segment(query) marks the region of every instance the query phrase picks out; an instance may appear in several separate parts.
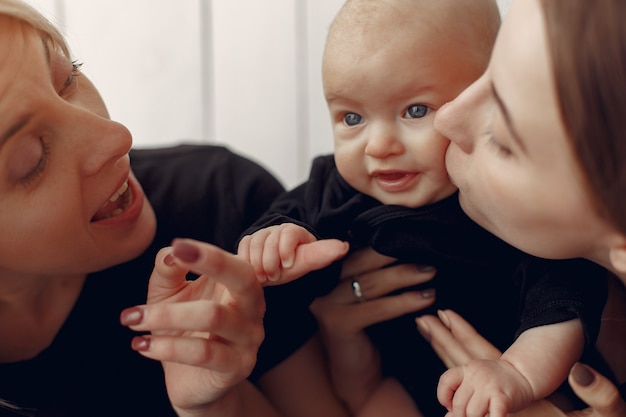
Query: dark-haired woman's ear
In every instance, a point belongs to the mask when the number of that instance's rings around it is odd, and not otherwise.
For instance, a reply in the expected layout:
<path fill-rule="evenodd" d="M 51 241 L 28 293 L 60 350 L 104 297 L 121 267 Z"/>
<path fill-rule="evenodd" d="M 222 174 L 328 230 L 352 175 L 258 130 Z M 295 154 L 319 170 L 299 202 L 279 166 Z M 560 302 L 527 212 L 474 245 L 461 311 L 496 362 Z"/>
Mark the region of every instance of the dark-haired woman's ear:
<path fill-rule="evenodd" d="M 610 248 L 609 257 L 611 264 L 615 270 L 622 274 L 626 274 L 626 237 L 621 237 L 619 242 Z"/>

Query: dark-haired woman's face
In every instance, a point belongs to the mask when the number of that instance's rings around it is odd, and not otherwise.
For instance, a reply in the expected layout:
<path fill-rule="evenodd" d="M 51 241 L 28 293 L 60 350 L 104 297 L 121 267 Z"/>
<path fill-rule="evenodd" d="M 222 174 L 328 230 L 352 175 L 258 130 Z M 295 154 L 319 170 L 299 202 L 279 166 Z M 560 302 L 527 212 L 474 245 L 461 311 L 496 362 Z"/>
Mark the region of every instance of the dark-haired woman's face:
<path fill-rule="evenodd" d="M 446 166 L 453 181 L 460 189 L 462 207 L 474 220 L 501 238 L 529 253 L 548 258 L 586 257 L 596 260 L 598 244 L 607 231 L 607 227 L 592 208 L 591 200 L 583 185 L 583 174 L 576 162 L 560 118 L 546 41 L 542 11 L 538 0 L 519 0 L 514 2 L 502 26 L 487 72 L 455 100 L 442 108 L 436 116 L 435 125 L 452 142 L 447 151 Z"/>
<path fill-rule="evenodd" d="M 127 129 L 109 119 L 107 111 L 96 89 L 71 61 L 29 26 L 0 16 L 0 143 L 0 270 L 7 274 L 53 274 L 90 272 L 127 260 L 143 251 L 152 238 L 155 227 L 154 215 L 130 169 L 128 153 L 132 140 Z"/>

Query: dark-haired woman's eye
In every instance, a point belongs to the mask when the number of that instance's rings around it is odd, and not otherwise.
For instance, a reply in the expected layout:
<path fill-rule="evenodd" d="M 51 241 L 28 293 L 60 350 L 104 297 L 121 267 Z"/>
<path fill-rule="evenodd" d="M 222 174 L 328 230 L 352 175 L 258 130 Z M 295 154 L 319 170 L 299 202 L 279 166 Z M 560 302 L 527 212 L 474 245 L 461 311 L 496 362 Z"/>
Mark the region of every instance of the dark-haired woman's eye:
<path fill-rule="evenodd" d="M 494 136 L 490 134 L 489 138 L 488 143 L 496 152 L 498 156 L 505 158 L 512 157 L 513 153 L 510 148 L 504 146 L 497 142 Z"/>

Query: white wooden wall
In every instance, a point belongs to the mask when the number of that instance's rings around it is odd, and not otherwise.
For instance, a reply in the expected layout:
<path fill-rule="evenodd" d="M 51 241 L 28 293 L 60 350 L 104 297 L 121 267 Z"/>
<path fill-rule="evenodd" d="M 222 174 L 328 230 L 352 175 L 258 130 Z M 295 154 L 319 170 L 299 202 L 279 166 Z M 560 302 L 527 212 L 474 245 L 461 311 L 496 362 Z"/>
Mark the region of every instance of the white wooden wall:
<path fill-rule="evenodd" d="M 68 38 L 75 58 L 83 63 L 83 71 L 93 80 L 106 101 L 112 118 L 125 124 L 133 132 L 135 147 L 161 146 L 185 142 L 224 144 L 266 166 L 287 186 L 291 187 L 306 178 L 311 159 L 316 155 L 332 151 L 332 138 L 321 86 L 320 63 L 327 27 L 344 0 L 27 0 L 57 24 Z M 510 0 L 497 0 L 506 9 Z"/>

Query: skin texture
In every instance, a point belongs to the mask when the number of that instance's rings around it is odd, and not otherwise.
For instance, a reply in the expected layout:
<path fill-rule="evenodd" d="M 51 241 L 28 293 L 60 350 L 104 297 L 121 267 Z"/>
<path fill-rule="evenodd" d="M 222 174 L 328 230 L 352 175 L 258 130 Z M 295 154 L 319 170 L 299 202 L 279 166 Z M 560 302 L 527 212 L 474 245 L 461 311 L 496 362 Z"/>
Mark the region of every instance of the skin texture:
<path fill-rule="evenodd" d="M 149 285 L 147 305 L 130 308 L 121 313 L 121 323 L 139 331 L 152 331 L 151 336 L 136 336 L 132 342 L 132 347 L 147 357 L 163 361 L 169 397 L 180 414 L 194 415 L 196 411 L 203 413 L 206 405 L 217 414 L 234 408 L 249 412 L 248 406 L 255 407 L 254 403 L 240 400 L 252 389 L 245 380 L 255 364 L 257 349 L 263 339 L 263 317 L 265 310 L 262 291 L 248 263 L 211 245 L 191 240 L 176 240 L 172 247 L 162 249 L 157 256 Z M 201 276 L 196 280 L 188 281 L 186 274 L 191 271 Z"/>
<path fill-rule="evenodd" d="M 458 3 L 420 1 L 418 5 L 409 0 L 377 2 L 364 0 L 349 2 L 340 10 L 329 32 L 322 63 L 323 87 L 329 110 L 334 139 L 335 163 L 343 178 L 358 191 L 375 198 L 382 203 L 416 207 L 434 203 L 451 195 L 457 189 L 449 180 L 445 165 L 445 153 L 449 142 L 433 127 L 434 116 L 441 106 L 455 97 L 484 70 L 499 18 L 496 4 L 487 1 L 483 4 L 495 12 L 487 18 L 481 8 L 469 2 Z M 303 228 L 284 224 L 259 231 L 242 239 L 237 252 L 251 262 L 260 281 L 281 281 L 288 275 L 287 271 L 293 266 L 296 250 L 314 242 L 316 238 Z M 442 50 L 464 51 L 456 54 L 440 54 Z M 485 27 L 469 22 L 487 20 Z"/>
<path fill-rule="evenodd" d="M 152 240 L 156 225 L 153 211 L 131 171 L 128 154 L 132 141 L 129 131 L 123 126 L 111 120 L 98 92 L 85 75 L 79 72 L 70 59 L 43 36 L 26 23 L 0 15 L 0 192 L 1 197 L 0 277 L 0 362 L 11 362 L 33 358 L 51 343 L 78 298 L 87 274 L 131 259 L 143 252 Z M 254 363 L 263 333 L 264 298 L 261 288 L 248 263 L 213 246 L 187 240 L 159 253 L 150 283 L 148 304 L 122 312 L 121 323 L 143 331 L 154 331 L 154 336 L 133 339 L 132 348 L 153 359 L 163 361 L 170 399 L 180 415 L 278 415 L 267 399 L 245 379 Z M 188 270 L 211 275 L 193 283 L 184 280 Z M 113 202 L 108 202 L 119 190 L 124 192 Z M 0 397 L 0 407 L 6 405 Z"/>
<path fill-rule="evenodd" d="M 611 229 L 594 210 L 591 198 L 585 189 L 583 175 L 575 159 L 559 115 L 555 87 L 551 77 L 551 64 L 547 50 L 543 19 L 537 0 L 514 3 L 498 37 L 488 70 L 478 81 L 438 112 L 435 122 L 436 128 L 452 142 L 447 150 L 446 163 L 451 179 L 460 189 L 460 200 L 464 211 L 478 223 L 512 245 L 532 254 L 549 258 L 585 257 L 611 269 L 609 247 L 617 238 Z"/>
<path fill-rule="evenodd" d="M 386 389 L 387 384 L 396 385 L 391 381 L 382 379 L 379 351 L 364 331 L 367 326 L 427 308 L 435 301 L 435 291 L 402 291 L 399 295 L 389 296 L 391 292 L 427 282 L 435 276 L 436 270 L 432 268 L 417 269 L 415 265 L 403 264 L 381 269 L 395 260 L 378 254 L 371 249 L 366 249 L 354 253 L 343 262 L 341 282 L 331 293 L 315 300 L 310 307 L 320 326 L 320 335 L 327 353 L 327 361 L 336 391 L 347 404 L 360 415 L 383 415 L 380 410 L 387 410 L 390 403 L 395 404 L 393 410 L 400 415 L 405 415 L 404 406 L 416 413 L 415 402 L 406 392 L 402 386 L 398 384 L 398 393 L 393 389 Z M 350 283 L 357 278 L 364 296 L 364 301 L 357 302 Z M 397 402 L 396 397 L 408 397 L 405 401 Z M 376 398 L 371 398 L 372 393 L 377 393 Z"/>
<path fill-rule="evenodd" d="M 461 201 L 464 209 L 480 224 L 517 246 L 530 252 L 553 258 L 580 256 L 593 258 L 612 237 L 610 227 L 595 213 L 590 197 L 583 186 L 583 176 L 574 158 L 561 124 L 554 90 L 549 73 L 550 66 L 542 27 L 543 23 L 537 4 L 516 6 L 522 9 L 503 30 L 490 67 L 484 75 L 458 98 L 440 109 L 435 116 L 436 128 L 453 141 L 447 152 L 447 161 L 452 179 L 461 189 Z M 458 416 L 503 415 L 509 410 L 518 410 L 531 402 L 533 398 L 541 398 L 556 388 L 580 353 L 582 334 L 579 323 L 572 322 L 548 328 L 534 329 L 504 354 L 501 361 L 477 360 L 455 369 L 442 378 L 441 401 Z M 546 342 L 538 352 L 527 347 L 539 348 L 535 343 L 525 343 L 532 335 Z M 505 93 L 514 105 L 504 114 L 500 102 Z M 516 115 L 522 128 L 508 126 L 509 112 Z M 495 374 L 501 374 L 503 383 L 485 385 Z M 537 89 L 529 89 L 526 84 L 517 82 L 521 76 Z M 347 166 L 347 171 L 359 166 L 357 161 L 352 160 Z M 516 140 L 520 136 L 533 141 L 530 145 Z M 545 105 L 545 111 L 538 112 L 536 102 Z M 550 378 L 545 378 L 545 367 L 551 368 Z M 359 59 L 352 57 L 345 61 L 361 63 Z M 564 341 L 568 348 L 564 349 L 559 344 Z M 494 84 L 499 95 L 494 94 Z M 395 149 L 389 144 L 385 149 Z"/>
<path fill-rule="evenodd" d="M 324 90 L 330 113 L 335 143 L 335 162 L 343 178 L 357 190 L 384 203 L 415 207 L 431 204 L 450 195 L 456 189 L 449 180 L 444 161 L 448 141 L 433 127 L 433 121 L 440 107 L 477 78 L 483 67 L 473 54 L 464 53 L 465 48 L 481 49 L 478 43 L 467 45 L 467 33 L 455 27 L 471 20 L 476 10 L 458 3 L 416 3 L 399 0 L 384 5 L 363 1 L 348 2 L 335 19 L 328 36 L 322 67 Z M 449 371 L 440 379 L 438 400 L 456 416 L 482 416 L 489 413 L 495 417 L 501 417 L 551 393 L 564 380 L 571 365 L 580 357 L 583 337 L 581 324 L 577 321 L 544 326 L 527 331 L 498 360 L 477 360 Z M 350 292 L 350 281 L 344 281 L 335 291 L 313 303 L 312 310 L 318 319 L 326 349 L 334 384 L 339 394 L 354 412 L 359 410 L 381 377 L 374 366 L 365 370 L 361 363 L 378 363 L 376 349 L 370 345 L 363 331 L 371 316 L 364 311 L 376 305 L 358 306 L 362 320 L 358 325 L 348 320 L 344 326 L 338 318 L 350 313 L 339 313 L 355 301 Z M 239 247 L 239 253 L 251 262 L 261 280 L 280 281 L 294 265 L 294 253 L 315 242 L 316 238 L 304 228 L 287 223 L 264 229 L 244 238 Z M 368 292 L 367 300 L 375 300 L 387 293 Z M 378 314 L 378 320 L 393 318 L 392 310 L 387 317 Z M 466 11 L 468 15 L 461 17 L 458 10 Z"/>
<path fill-rule="evenodd" d="M 427 4 L 421 1 L 416 12 L 409 12 L 405 1 L 395 1 L 369 12 L 376 18 L 367 18 L 354 24 L 347 17 L 359 7 L 368 8 L 355 2 L 340 14 L 329 34 L 324 54 L 322 71 L 324 92 L 329 109 L 334 139 L 335 162 L 343 178 L 357 190 L 386 204 L 418 207 L 438 201 L 452 194 L 456 189 L 449 181 L 444 162 L 444 157 L 448 142 L 433 126 L 434 116 L 439 107 L 453 98 L 480 74 L 483 68 L 472 61 L 472 54 L 440 54 L 440 50 L 458 50 L 462 45 L 462 30 L 452 30 L 454 25 L 445 24 L 449 7 L 442 3 Z M 450 30 L 443 34 L 437 32 L 436 27 L 447 26 Z"/>
<path fill-rule="evenodd" d="M 437 353 L 450 368 L 463 365 L 471 360 L 495 358 L 501 354 L 496 348 L 478 334 L 475 329 L 454 311 L 447 310 L 439 313 L 439 317 L 431 316 L 424 316 L 417 319 L 418 329 L 423 336 L 429 341 Z M 626 415 L 626 405 L 621 398 L 615 386 L 607 379 L 587 366 L 577 363 L 572 369 L 569 376 L 569 382 L 574 391 L 590 408 L 584 410 L 565 412 L 561 410 L 548 401 L 544 400 L 537 401 L 527 408 L 512 415 L 522 417 L 528 416 L 539 417 L 616 417 Z"/>
<path fill-rule="evenodd" d="M 581 253 L 610 263 L 607 255 L 602 256 L 602 249 L 597 246 L 604 246 L 605 252 L 612 242 L 609 238 L 614 237 L 607 226 L 593 215 L 593 211 L 588 210 L 591 206 L 583 188 L 577 188 L 574 179 L 579 178 L 581 174 L 571 158 L 567 158 L 569 148 L 565 140 L 555 140 L 555 143 L 542 143 L 548 147 L 539 149 L 559 158 L 550 165 L 541 158 L 540 152 L 533 153 L 534 159 L 529 158 L 522 161 L 527 165 L 521 165 L 518 178 L 508 174 L 509 184 L 496 182 L 496 173 L 502 171 L 501 175 L 506 173 L 504 163 L 487 168 L 495 163 L 491 158 L 508 156 L 510 149 L 498 147 L 492 143 L 494 155 L 483 154 L 474 167 L 468 164 L 466 176 L 460 167 L 453 176 L 454 182 L 461 186 L 461 192 L 468 194 L 463 206 L 479 220 L 480 210 L 492 210 L 499 227 L 491 226 L 484 220 L 486 227 L 504 237 L 508 236 L 513 240 L 519 241 L 519 245 L 535 243 L 530 239 L 534 231 L 541 232 L 535 222 L 541 224 L 542 219 L 548 226 L 551 216 L 557 216 L 551 220 L 557 222 L 562 221 L 561 226 L 571 226 L 573 221 L 585 231 L 570 231 L 565 242 L 555 239 L 551 241 L 554 246 L 538 242 L 537 250 L 546 251 L 564 256 Z M 525 69 L 524 74 L 518 73 L 518 77 L 507 78 L 507 74 L 512 76 L 514 68 L 509 68 L 510 71 L 501 71 L 499 76 L 493 78 L 498 90 L 501 83 L 521 95 L 519 105 L 527 106 L 526 113 L 531 120 L 526 120 L 522 125 L 532 128 L 533 124 L 543 121 L 545 125 L 539 124 L 543 129 L 533 132 L 537 135 L 550 133 L 552 137 L 563 139 L 558 119 L 553 112 L 536 112 L 536 103 L 550 103 L 543 94 L 550 91 L 547 73 L 541 73 L 548 69 L 546 65 L 541 66 L 541 59 L 537 60 L 535 54 L 542 51 L 542 38 L 522 35 L 533 35 L 524 31 L 528 22 L 537 30 L 536 10 L 533 11 L 533 0 L 525 0 L 515 4 L 511 11 L 511 15 L 516 17 L 517 24 L 508 29 L 509 37 L 501 42 L 502 55 L 508 50 L 516 50 L 516 39 L 523 39 L 533 46 L 521 50 L 526 53 L 526 58 L 514 63 Z M 472 146 L 478 145 L 479 138 L 483 138 L 481 152 L 485 152 L 488 144 L 483 132 L 491 130 L 491 121 L 498 138 L 507 136 L 497 129 L 504 129 L 501 124 L 503 115 L 499 114 L 490 86 L 491 82 L 481 86 L 480 81 L 469 89 L 468 93 L 449 106 L 450 112 L 446 123 L 442 122 L 441 128 L 445 135 L 449 135 L 454 140 L 459 152 L 465 152 L 462 146 L 466 139 Z M 449 366 L 460 366 L 474 359 L 482 359 L 493 360 L 498 358 L 500 353 L 469 329 L 459 330 L 452 320 L 442 319 L 440 329 L 448 332 L 440 332 L 439 336 L 423 331 L 438 352 Z M 624 415 L 623 404 L 616 395 L 616 389 L 594 373 L 591 385 L 584 387 L 573 379 L 573 386 L 577 393 L 594 408 L 582 412 L 566 414 L 572 416 L 590 415 L 608 417 Z M 368 397 L 370 401 L 361 410 L 370 412 L 374 415 L 382 415 L 393 413 L 389 408 L 390 402 L 380 401 L 395 392 L 393 381 L 384 381 L 379 387 L 385 395 L 377 395 L 380 391 L 376 390 Z M 543 188 L 547 183 L 546 198 L 550 192 L 563 191 L 562 197 L 570 204 L 579 204 L 574 207 L 564 204 L 558 207 L 563 211 L 553 210 L 544 211 L 550 207 L 539 208 L 533 211 L 537 199 L 542 196 Z M 561 416 L 566 415 L 547 402 L 541 401 L 533 404 L 525 415 L 542 416 Z M 531 90 L 527 85 L 515 87 L 513 81 L 525 78 L 528 71 L 539 78 L 529 85 L 538 85 L 537 90 Z M 533 174 L 533 170 L 555 175 L 562 180 L 562 190 L 556 187 L 550 178 L 545 177 L 541 183 Z M 342 285 L 338 287 L 332 295 L 347 300 L 349 295 L 349 286 Z M 343 320 L 349 321 L 357 326 L 364 321 L 357 321 L 358 314 L 349 314 L 347 310 L 342 316 Z M 506 211 L 498 217 L 496 202 L 498 198 L 506 200 L 503 207 L 514 211 Z M 385 301 L 385 309 L 399 300 L 388 297 L 378 301 Z M 364 286 L 365 298 L 378 293 L 371 288 Z M 413 410 L 407 410 L 406 401 L 396 401 L 392 404 L 403 405 L 408 416 Z M 377 414 L 372 411 L 375 407 L 375 400 L 384 405 Z M 531 201 L 515 198 L 522 190 L 525 197 L 532 197 Z M 500 58 L 500 63 L 494 55 L 494 62 L 501 66 L 506 63 L 506 59 Z M 519 190 L 511 185 L 512 180 L 522 181 L 513 185 L 525 186 Z M 539 194 L 530 194 L 533 189 L 530 184 L 537 186 Z M 453 151 L 449 151 L 450 164 L 454 163 Z M 473 87 L 481 94 L 475 96 L 470 93 Z M 525 114 L 521 109 L 516 109 L 511 114 Z M 352 301 L 353 313 L 360 306 Z M 533 118 L 540 113 L 544 115 L 537 120 Z M 464 103 L 466 97 L 470 97 L 463 107 L 457 107 Z M 492 75 L 488 72 L 485 77 L 490 80 Z M 506 191 L 506 185 L 516 192 Z M 506 221 L 511 221 L 511 227 L 507 228 Z M 461 129 L 466 122 L 468 130 Z M 384 316 L 382 306 L 379 318 Z M 441 344 L 435 343 L 438 340 L 446 340 Z M 447 128 L 451 129 L 447 134 L 443 131 Z M 471 193 L 477 193 L 470 201 Z M 572 244 L 579 237 L 581 241 Z M 505 96 L 506 87 L 501 95 Z M 455 116 L 459 124 L 454 123 Z M 475 214 L 471 209 L 475 205 Z M 496 190 L 488 191 L 493 186 Z M 484 172 L 479 166 L 483 164 Z M 512 37 L 511 33 L 519 34 Z M 441 114 L 447 111 L 443 108 Z M 498 191 L 498 186 L 504 189 Z M 507 219 L 507 214 L 513 218 Z M 472 190 L 475 185 L 478 189 Z M 528 67 L 533 63 L 533 68 Z"/>
<path fill-rule="evenodd" d="M 110 120 L 106 108 L 97 91 L 85 76 L 74 71 L 71 61 L 44 43 L 37 33 L 25 26 L 19 28 L 3 19 L 0 41 L 4 42 L 0 83 L 3 99 L 0 104 L 4 116 L 0 130 L 3 140 L 0 154 L 2 170 L 0 188 L 3 198 L 3 211 L 21 213 L 17 216 L 2 216 L 3 235 L 0 244 L 4 249 L 0 263 L 2 271 L 26 274 L 85 273 L 100 269 L 104 266 L 130 259 L 144 249 L 154 233 L 154 217 L 139 186 L 131 176 L 128 154 L 133 139 L 126 128 Z M 144 203 L 139 212 L 99 222 L 91 221 L 95 214 L 127 179 L 134 194 L 134 200 Z M 10 33 L 17 33 L 18 39 L 11 38 Z M 25 212 L 18 209 L 25 206 L 30 208 Z M 60 244 L 50 245 L 54 240 Z M 33 258 L 30 253 L 39 253 Z"/>
<path fill-rule="evenodd" d="M 0 245 L 3 249 L 0 261 L 0 333 L 9 334 L 0 348 L 0 360 L 15 360 L 34 356 L 48 345 L 65 319 L 79 292 L 86 274 L 129 259 L 141 253 L 152 239 L 155 226 L 154 215 L 130 169 L 128 154 L 131 144 L 131 137 L 127 129 L 109 119 L 107 111 L 97 91 L 86 77 L 76 71 L 71 61 L 27 25 L 0 16 L 0 61 L 0 110 L 3 115 L 0 125 L 0 191 L 2 206 Z M 120 187 L 126 181 L 130 189 L 120 201 L 130 201 L 120 215 L 100 222 L 91 221 L 95 214 Z"/>
<path fill-rule="evenodd" d="M 2 360 L 16 360 L 33 356 L 46 346 L 77 296 L 86 273 L 130 258 L 145 247 L 154 232 L 148 205 L 144 205 L 135 221 L 91 223 L 94 214 L 116 190 L 126 175 L 126 153 L 130 145 L 130 135 L 121 125 L 110 121 L 98 93 L 83 75 L 71 81 L 71 61 L 50 55 L 63 64 L 48 66 L 44 47 L 36 33 L 13 25 L 3 18 L 0 28 L 0 83 L 2 120 L 0 124 L 0 163 L 0 189 L 3 194 L 4 213 L 20 213 L 13 216 L 4 216 L 1 267 L 0 334 L 11 335 L 2 339 Z M 241 323 L 251 324 L 252 340 L 234 339 L 241 352 L 256 351 L 256 347 L 260 294 L 251 270 L 223 252 L 199 245 L 197 258 L 191 260 L 188 253 L 178 253 L 180 263 L 174 269 L 178 272 L 170 277 L 152 277 L 157 289 L 151 293 L 151 304 L 142 307 L 150 324 L 142 325 L 156 332 L 155 336 L 206 336 L 207 326 L 189 330 L 189 315 L 185 314 L 185 320 L 165 321 L 168 312 L 185 311 L 183 296 L 169 305 L 159 304 L 172 295 L 171 289 L 177 286 L 180 270 L 192 269 L 201 273 L 234 273 L 234 279 L 223 278 L 219 283 L 229 289 L 222 292 L 236 297 L 216 297 L 211 301 L 238 301 L 247 305 Z M 187 399 L 174 394 L 179 411 L 188 415 L 226 415 L 240 411 L 241 415 L 275 415 L 267 406 L 255 407 L 252 399 L 264 401 L 250 385 L 239 381 L 249 365 L 248 361 L 234 364 L 232 369 L 207 369 L 211 362 L 201 352 L 188 358 L 186 348 L 171 352 L 153 338 L 149 344 L 139 343 L 134 347 L 150 357 L 199 366 L 209 374 L 216 372 L 222 375 L 216 396 L 214 384 L 203 385 L 209 390 Z M 596 377 L 586 390 L 577 390 L 594 408 L 591 415 L 610 416 L 625 415 L 608 383 Z M 24 215 L 44 228 L 35 229 L 28 222 L 23 230 L 16 228 Z M 213 322 L 210 326 L 220 332 L 237 321 L 226 321 L 221 324 Z M 207 345 L 203 340 L 188 340 L 193 345 Z M 131 187 L 135 198 L 140 199 L 140 189 Z M 199 371 L 198 375 L 205 381 L 211 378 Z M 31 175 L 38 167 L 43 167 L 41 174 Z M 55 145 L 44 152 L 43 144 Z M 160 270 L 161 264 L 154 273 L 168 275 Z M 33 211 L 25 212 L 24 206 L 32 207 Z M 71 233 L 77 240 L 65 239 Z M 195 313 L 208 311 L 203 306 Z M 597 236 L 606 237 L 599 228 Z M 223 350 L 222 357 L 229 357 L 229 353 Z M 15 123 L 27 119 L 26 125 Z M 187 376 L 182 371 L 176 378 Z M 175 370 L 189 369 L 181 366 Z M 209 265 L 202 264 L 209 258 Z M 57 222 L 65 227 L 56 227 Z"/>

